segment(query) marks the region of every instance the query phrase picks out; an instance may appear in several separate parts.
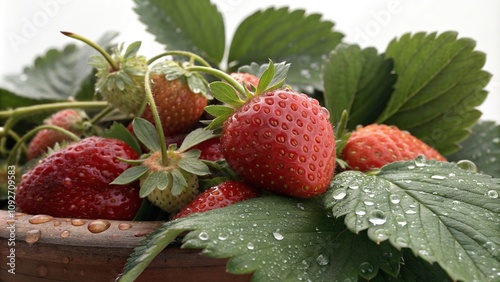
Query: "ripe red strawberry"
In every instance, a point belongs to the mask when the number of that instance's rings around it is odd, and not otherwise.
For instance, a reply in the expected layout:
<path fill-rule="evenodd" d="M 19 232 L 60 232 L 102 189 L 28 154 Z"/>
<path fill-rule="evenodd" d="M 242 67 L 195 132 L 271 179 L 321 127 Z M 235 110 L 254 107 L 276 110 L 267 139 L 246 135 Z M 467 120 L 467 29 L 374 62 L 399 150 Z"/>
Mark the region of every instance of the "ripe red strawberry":
<path fill-rule="evenodd" d="M 317 196 L 325 191 L 333 176 L 336 161 L 335 156 L 335 142 L 332 125 L 330 124 L 328 111 L 319 105 L 318 101 L 306 95 L 287 89 L 280 89 L 266 92 L 251 99 L 242 106 L 225 121 L 221 137 L 221 146 L 223 154 L 229 166 L 248 183 L 280 193 L 296 197 L 305 198 Z"/>
<path fill-rule="evenodd" d="M 220 145 L 220 140 L 219 136 L 214 138 L 210 139 L 203 142 L 193 147 L 193 149 L 197 149 L 201 151 L 200 159 L 204 160 L 213 161 L 217 161 L 223 159 L 224 157 L 221 150 Z"/>
<path fill-rule="evenodd" d="M 27 159 L 30 160 L 40 156 L 57 143 L 67 140 L 71 140 L 67 135 L 50 129 L 44 129 L 37 132 L 37 133 L 30 142 L 28 149 Z M 44 121 L 44 125 L 52 125 L 57 126 L 72 132 L 78 135 L 82 134 L 83 128 L 82 121 L 86 118 L 86 114 L 82 110 L 66 109 L 57 112 Z"/>
<path fill-rule="evenodd" d="M 349 138 L 342 152 L 343 159 L 351 169 L 363 171 L 381 167 L 392 162 L 414 159 L 420 154 L 424 155 L 427 159 L 432 159 L 440 161 L 446 161 L 446 159 L 435 150 L 423 142 L 406 131 L 402 131 L 393 126 L 373 124 L 364 127 L 360 127 L 355 130 Z"/>
<path fill-rule="evenodd" d="M 225 207 L 241 201 L 242 201 L 259 196 L 259 192 L 254 188 L 243 182 L 231 180 L 228 180 L 206 190 L 174 216 L 174 219 L 185 217 L 193 213 L 209 211 L 210 210 Z"/>
<path fill-rule="evenodd" d="M 19 211 L 31 214 L 47 214 L 59 217 L 116 219 L 121 220 L 131 220 L 140 207 L 139 188 L 137 182 L 123 186 L 110 184 L 114 179 L 130 166 L 117 158 L 137 159 L 138 155 L 132 148 L 122 141 L 114 139 L 98 137 L 89 137 L 51 154 L 41 161 L 32 169 L 24 175 L 17 189 L 17 206 Z"/>
<path fill-rule="evenodd" d="M 240 84 L 244 82 L 247 89 L 251 90 L 252 88 L 252 86 L 256 88 L 259 82 L 259 78 L 256 76 L 252 74 L 248 73 L 236 72 L 234 72 L 229 75 L 233 78 L 238 82 L 240 83 Z"/>
<path fill-rule="evenodd" d="M 162 125 L 165 136 L 170 136 L 188 132 L 194 127 L 204 112 L 204 109 L 208 102 L 207 96 L 205 95 L 206 91 L 200 86 L 204 86 L 201 77 L 197 77 L 193 73 L 189 78 L 184 75 L 172 75 L 168 73 L 173 69 L 181 73 L 183 71 L 176 62 L 167 61 L 156 65 L 151 69 L 151 88 Z M 155 124 L 150 108 L 147 106 L 142 115 L 142 117 Z M 195 89 L 192 84 L 196 85 L 201 87 Z M 196 79 L 200 80 L 195 83 L 191 82 Z"/>

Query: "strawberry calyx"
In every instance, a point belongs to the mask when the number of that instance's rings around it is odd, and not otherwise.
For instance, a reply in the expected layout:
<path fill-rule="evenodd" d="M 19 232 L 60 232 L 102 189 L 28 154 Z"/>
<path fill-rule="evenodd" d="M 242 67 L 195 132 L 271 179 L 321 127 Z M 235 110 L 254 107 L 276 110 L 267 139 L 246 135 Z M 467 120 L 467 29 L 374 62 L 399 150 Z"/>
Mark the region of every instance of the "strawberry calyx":
<path fill-rule="evenodd" d="M 260 77 L 257 86 L 253 92 L 248 88 L 245 82 L 239 82 L 231 75 L 219 70 L 211 68 L 196 66 L 185 68 L 189 71 L 193 71 L 204 72 L 216 76 L 226 82 L 218 81 L 210 83 L 210 88 L 215 99 L 221 102 L 223 105 L 210 105 L 205 108 L 206 112 L 215 117 L 206 128 L 211 129 L 215 129 L 220 128 L 225 120 L 239 108 L 254 97 L 266 92 L 274 90 L 283 86 L 289 66 L 289 64 L 283 63 L 275 64 L 270 60 L 267 68 Z"/>
<path fill-rule="evenodd" d="M 113 53 L 110 54 L 96 43 L 80 35 L 69 32 L 60 32 L 67 36 L 83 42 L 98 51 L 101 54 L 92 56 L 89 64 L 97 69 L 96 75 L 97 79 L 95 86 L 97 91 L 112 105 L 127 114 L 135 113 L 142 103 L 144 99 L 144 76 L 148 69 L 146 57 L 137 55 L 137 53 L 141 45 L 140 41 L 133 42 L 124 50 L 124 45 L 122 44 L 113 49 Z"/>
<path fill-rule="evenodd" d="M 207 82 L 200 73 L 188 71 L 186 69 L 182 62 L 168 60 L 157 63 L 152 66 L 150 71 L 150 75 L 164 75 L 167 81 L 171 81 L 179 79 L 182 83 L 187 84 L 190 90 L 195 94 L 199 94 L 204 96 L 208 99 L 214 98 L 210 95 L 210 91 Z"/>
<path fill-rule="evenodd" d="M 160 149 L 159 139 L 155 136 L 151 137 L 152 124 L 138 117 L 134 121 L 133 126 L 139 140 L 152 151 L 144 155 L 138 160 L 131 160 L 129 163 L 137 165 L 126 170 L 111 183 L 116 184 L 127 184 L 139 179 L 141 180 L 141 184 L 140 196 L 145 197 L 156 189 L 162 190 L 169 189 L 174 197 L 182 193 L 187 184 L 187 179 L 192 175 L 201 176 L 210 174 L 210 169 L 204 161 L 199 159 L 201 154 L 200 150 L 191 148 L 209 139 L 216 137 L 213 131 L 208 130 L 201 128 L 195 130 L 186 136 L 180 147 L 172 143 L 164 154 Z"/>

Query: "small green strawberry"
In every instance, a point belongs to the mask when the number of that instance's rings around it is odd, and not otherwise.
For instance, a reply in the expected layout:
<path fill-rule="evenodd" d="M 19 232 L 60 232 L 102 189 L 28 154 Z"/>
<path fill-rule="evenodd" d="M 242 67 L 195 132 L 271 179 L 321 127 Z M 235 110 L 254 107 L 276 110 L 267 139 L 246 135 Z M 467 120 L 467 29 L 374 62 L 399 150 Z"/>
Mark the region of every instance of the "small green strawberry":
<path fill-rule="evenodd" d="M 138 56 L 137 54 L 142 42 L 135 42 L 129 45 L 124 52 L 123 48 L 123 44 L 114 49 L 112 55 L 108 53 L 95 43 L 83 37 L 70 32 L 61 32 L 65 35 L 83 41 L 100 52 L 100 55 L 95 55 L 91 57 L 90 65 L 96 68 L 97 72 L 96 75 L 97 79 L 95 87 L 97 92 L 101 94 L 110 104 L 127 114 L 135 114 L 140 109 L 145 97 L 144 86 L 145 74 L 148 69 L 147 59 L 143 56 Z"/>
<path fill-rule="evenodd" d="M 113 181 L 113 184 L 126 184 L 139 179 L 141 188 L 139 194 L 142 198 L 147 197 L 150 202 L 165 211 L 172 214 L 177 212 L 196 197 L 199 192 L 198 177 L 210 174 L 209 168 L 200 158 L 201 151 L 191 148 L 194 146 L 215 136 L 213 132 L 200 128 L 193 131 L 186 136 L 180 147 L 175 144 L 170 144 L 168 148 L 165 152 L 161 149 L 160 138 L 156 133 L 153 125 L 146 120 L 141 118 L 136 118 L 133 123 L 133 128 L 137 138 L 151 151 L 141 157 L 138 167 L 137 165 L 129 169 Z"/>
<path fill-rule="evenodd" d="M 428 159 L 432 159 L 440 161 L 447 161 L 444 157 L 435 150 L 423 142 L 406 131 L 399 130 L 397 127 L 380 124 L 373 124 L 366 126 L 357 128 L 350 136 L 342 152 L 343 159 L 351 169 L 363 171 L 367 171 L 371 169 L 379 168 L 389 163 L 399 161 L 414 159 L 419 155 L 423 155 Z"/>

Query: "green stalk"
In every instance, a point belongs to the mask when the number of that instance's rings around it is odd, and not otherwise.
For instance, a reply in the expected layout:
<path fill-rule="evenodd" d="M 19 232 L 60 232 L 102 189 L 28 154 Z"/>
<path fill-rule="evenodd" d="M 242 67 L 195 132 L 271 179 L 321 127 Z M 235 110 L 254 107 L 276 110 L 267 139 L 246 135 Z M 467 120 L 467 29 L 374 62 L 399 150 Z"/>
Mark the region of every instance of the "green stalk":
<path fill-rule="evenodd" d="M 118 71 L 120 68 L 116 62 L 114 61 L 109 53 L 96 43 L 80 35 L 70 32 L 61 31 L 62 34 L 71 38 L 81 41 L 85 43 L 93 48 L 101 54 L 111 66 L 114 71 Z"/>
<path fill-rule="evenodd" d="M 152 64 L 155 61 L 165 56 L 176 55 L 184 56 L 188 57 L 192 60 L 194 60 L 207 67 L 211 67 L 210 64 L 201 57 L 193 53 L 185 51 L 173 50 L 171 51 L 167 51 L 158 55 L 155 56 L 148 60 L 148 65 Z"/>
<path fill-rule="evenodd" d="M 109 114 L 116 108 L 108 104 L 108 106 L 101 111 L 90 120 L 90 124 L 94 125 L 95 124 L 99 122 L 100 120 L 104 118 Z"/>
<path fill-rule="evenodd" d="M 162 125 L 156 105 L 154 99 L 151 89 L 150 82 L 149 70 L 145 75 L 145 90 L 146 98 L 149 102 L 153 118 L 154 118 L 156 129 L 159 136 L 160 146 L 161 148 L 162 164 L 166 166 L 168 163 L 167 147 L 163 129 Z"/>
<path fill-rule="evenodd" d="M 8 118 L 3 127 L 3 132 L 9 132 L 14 125 L 20 120 L 28 115 L 36 114 L 45 111 L 55 111 L 63 109 L 74 108 L 88 109 L 89 108 L 103 108 L 108 105 L 108 101 L 86 101 L 82 102 L 61 102 L 46 104 L 37 105 L 22 107 L 4 111 L 0 111 L 0 119 L 4 118 Z M 6 143 L 6 139 L 2 133 L 0 133 L 0 148 L 4 150 Z"/>
<path fill-rule="evenodd" d="M 187 71 L 191 71 L 196 72 L 194 71 L 210 74 L 224 80 L 237 90 L 236 91 L 242 94 L 244 96 L 247 92 L 244 87 L 228 74 L 220 70 L 214 68 L 201 66 L 191 66 L 184 69 Z"/>
<path fill-rule="evenodd" d="M 48 129 L 56 131 L 64 134 L 71 138 L 71 139 L 75 141 L 79 141 L 82 139 L 73 133 L 72 132 L 60 127 L 52 125 L 41 125 L 36 127 L 29 131 L 18 140 L 12 149 L 9 155 L 7 160 L 7 164 L 10 165 L 14 164 L 13 161 L 18 150 L 20 146 L 21 146 L 30 138 L 38 132 L 44 129 Z"/>
<path fill-rule="evenodd" d="M 20 138 L 20 136 L 15 132 L 11 130 L 9 130 L 6 132 L 6 136 L 9 136 L 17 142 L 15 143 L 19 142 Z M 23 153 L 26 154 L 27 154 L 28 149 L 27 149 L 26 145 L 22 144 L 21 150 L 23 150 Z M 0 147 L 1 152 L 0 150 L 1 155 L 2 155 L 6 154 L 7 150 L 6 152 L 5 147 L 1 146 L 3 147 Z"/>

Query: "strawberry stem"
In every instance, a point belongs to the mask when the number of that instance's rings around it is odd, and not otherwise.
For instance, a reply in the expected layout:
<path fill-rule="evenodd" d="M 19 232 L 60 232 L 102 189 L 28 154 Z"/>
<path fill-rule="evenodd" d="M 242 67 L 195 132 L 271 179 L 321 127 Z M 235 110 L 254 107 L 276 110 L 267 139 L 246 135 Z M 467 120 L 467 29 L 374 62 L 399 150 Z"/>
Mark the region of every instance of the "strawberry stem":
<path fill-rule="evenodd" d="M 97 51 L 103 56 L 110 65 L 113 71 L 118 71 L 120 68 L 116 62 L 114 61 L 109 53 L 96 43 L 80 35 L 70 32 L 61 31 L 62 34 L 71 38 L 81 41 L 85 43 L 96 50 Z"/>
<path fill-rule="evenodd" d="M 108 106 L 108 102 L 104 101 L 84 101 L 80 102 L 61 102 L 46 104 L 36 105 L 16 108 L 10 110 L 0 111 L 0 119 L 8 118 L 3 127 L 3 132 L 9 132 L 14 125 L 20 120 L 28 116 L 33 114 L 37 114 L 45 111 L 49 111 L 51 112 L 63 109 L 76 108 L 84 109 L 93 108 L 103 108 Z M 0 132 L 0 146 L 2 150 L 5 148 L 6 140 L 4 134 Z"/>
<path fill-rule="evenodd" d="M 17 133 L 12 130 L 9 130 L 5 132 L 3 126 L 0 131 L 0 136 L 3 136 L 5 133 L 5 136 L 9 136 L 17 142 L 15 143 L 19 142 L 20 138 L 20 137 Z M 1 146 L 0 149 L 0 155 L 4 155 L 7 154 L 7 149 L 6 151 L 5 146 Z M 24 154 L 27 154 L 28 150 L 26 146 L 23 143 L 21 149 L 22 149 Z"/>
<path fill-rule="evenodd" d="M 233 87 L 242 95 L 244 95 L 248 93 L 242 85 L 228 74 L 220 70 L 214 68 L 201 66 L 192 66 L 184 68 L 187 71 L 194 71 L 206 73 L 210 74 L 224 80 L 228 83 Z M 248 99 L 243 99 L 246 100 Z"/>
<path fill-rule="evenodd" d="M 89 122 L 93 125 L 97 123 L 102 119 L 106 117 L 108 115 L 114 110 L 115 110 L 115 107 L 109 105 L 93 117 L 92 118 Z"/>
<path fill-rule="evenodd" d="M 177 55 L 189 57 L 192 61 L 193 59 L 198 62 L 204 66 L 211 68 L 210 64 L 201 57 L 193 53 L 185 51 L 173 50 L 171 51 L 167 51 L 163 53 L 157 55 L 148 60 L 148 65 L 150 65 L 155 61 L 163 57 L 173 55 Z"/>
<path fill-rule="evenodd" d="M 50 125 L 41 125 L 36 127 L 29 131 L 18 140 L 12 149 L 9 155 L 7 160 L 7 164 L 10 165 L 14 164 L 13 160 L 15 157 L 18 150 L 25 142 L 39 131 L 46 129 L 53 130 L 64 134 L 71 138 L 72 140 L 77 141 L 81 141 L 80 137 L 76 135 L 70 131 L 65 129 L 58 126 Z"/>
<path fill-rule="evenodd" d="M 168 163 L 167 147 L 164 133 L 161 121 L 152 92 L 150 84 L 150 76 L 148 71 L 145 75 L 145 90 L 146 98 L 149 102 L 152 115 L 155 122 L 155 126 L 157 131 L 160 143 L 161 152 L 162 160 L 162 164 L 166 166 Z"/>

